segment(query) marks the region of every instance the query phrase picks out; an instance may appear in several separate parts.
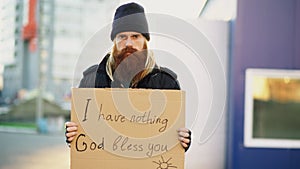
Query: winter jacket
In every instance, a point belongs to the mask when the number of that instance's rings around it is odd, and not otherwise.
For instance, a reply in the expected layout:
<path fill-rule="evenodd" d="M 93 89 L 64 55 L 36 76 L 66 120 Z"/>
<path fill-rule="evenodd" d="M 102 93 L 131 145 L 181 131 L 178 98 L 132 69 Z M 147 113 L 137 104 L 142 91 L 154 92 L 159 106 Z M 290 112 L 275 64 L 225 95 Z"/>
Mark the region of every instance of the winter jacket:
<path fill-rule="evenodd" d="M 134 88 L 156 89 L 169 89 L 180 90 L 180 88 L 179 84 L 177 80 L 177 75 L 173 72 L 170 70 L 166 68 L 156 66 L 151 72 L 138 82 L 137 86 Z M 82 80 L 80 82 L 79 88 L 110 88 L 113 86 L 117 86 L 121 87 L 120 85 L 116 85 L 117 82 L 112 82 L 112 81 L 106 72 L 106 65 L 109 55 L 108 53 L 100 63 L 101 64 L 92 66 L 85 71 L 84 71 Z"/>

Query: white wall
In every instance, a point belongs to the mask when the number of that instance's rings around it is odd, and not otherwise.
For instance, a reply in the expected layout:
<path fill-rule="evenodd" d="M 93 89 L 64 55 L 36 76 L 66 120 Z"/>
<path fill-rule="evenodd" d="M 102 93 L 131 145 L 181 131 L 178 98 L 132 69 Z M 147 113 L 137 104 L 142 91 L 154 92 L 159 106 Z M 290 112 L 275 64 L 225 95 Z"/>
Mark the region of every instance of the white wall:
<path fill-rule="evenodd" d="M 203 168 L 216 169 L 220 169 L 225 168 L 225 155 L 226 147 L 227 123 L 226 125 L 227 117 L 227 113 L 224 111 L 222 118 L 217 128 L 213 134 L 208 141 L 203 144 L 199 144 L 199 137 L 201 129 L 201 124 L 198 124 L 204 121 L 199 118 L 196 123 L 193 127 L 194 135 L 192 142 L 193 142 L 192 146 L 186 157 L 186 163 L 187 169 L 196 169 Z M 193 22 L 194 25 L 204 34 L 205 34 L 215 48 L 225 72 L 226 78 L 228 73 L 227 70 L 227 62 L 229 58 L 228 54 L 229 46 L 229 25 L 227 22 L 219 21 L 210 21 L 198 19 Z M 224 87 L 226 91 L 226 86 L 224 86 Z"/>
<path fill-rule="evenodd" d="M 219 122 L 217 128 L 214 133 L 210 133 L 211 137 L 204 143 L 200 142 L 199 138 L 203 131 L 206 124 L 206 119 L 212 114 L 210 106 L 213 106 L 213 102 L 212 93 L 215 92 L 212 86 L 210 77 L 212 74 L 208 71 L 205 59 L 201 60 L 205 53 L 198 53 L 200 56 L 200 60 L 192 56 L 195 55 L 188 44 L 190 42 L 182 42 L 179 40 L 174 40 L 167 35 L 163 36 L 159 35 L 151 35 L 150 47 L 154 50 L 155 57 L 159 65 L 167 67 L 177 73 L 182 89 L 186 91 L 186 126 L 192 129 L 193 134 L 192 145 L 190 149 L 186 154 L 186 169 L 197 169 L 202 168 L 219 169 L 224 168 L 225 164 L 226 127 L 226 116 L 224 111 L 223 118 Z M 197 19 L 195 20 L 189 20 L 187 24 L 190 23 L 198 29 L 207 39 L 217 52 L 220 60 L 220 64 L 216 63 L 215 66 L 221 66 L 227 75 L 228 45 L 228 36 L 229 28 L 227 22 L 219 21 L 210 21 Z M 206 42 L 201 42 L 201 38 L 195 37 L 194 41 L 200 45 L 200 46 Z M 225 91 L 227 86 L 222 86 Z M 215 56 L 207 56 L 210 57 L 217 57 Z"/>

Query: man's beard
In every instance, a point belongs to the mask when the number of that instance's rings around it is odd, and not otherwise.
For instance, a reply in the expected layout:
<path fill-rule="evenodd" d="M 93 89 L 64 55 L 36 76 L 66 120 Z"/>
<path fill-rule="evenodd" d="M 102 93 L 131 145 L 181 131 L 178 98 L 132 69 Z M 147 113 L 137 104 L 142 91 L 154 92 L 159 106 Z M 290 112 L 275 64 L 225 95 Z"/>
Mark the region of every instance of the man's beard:
<path fill-rule="evenodd" d="M 115 64 L 113 76 L 115 80 L 124 85 L 126 85 L 123 87 L 129 87 L 130 84 L 133 79 L 137 76 L 145 69 L 145 65 L 147 58 L 147 50 L 139 51 L 131 47 L 127 47 L 122 50 L 123 51 L 117 52 L 115 56 L 114 54 Z"/>
<path fill-rule="evenodd" d="M 137 49 L 131 47 L 127 47 L 125 48 L 120 51 L 115 50 L 115 53 L 114 58 L 116 63 L 116 67 L 117 66 L 125 59 L 130 55 L 134 53 L 135 52 L 137 52 Z"/>

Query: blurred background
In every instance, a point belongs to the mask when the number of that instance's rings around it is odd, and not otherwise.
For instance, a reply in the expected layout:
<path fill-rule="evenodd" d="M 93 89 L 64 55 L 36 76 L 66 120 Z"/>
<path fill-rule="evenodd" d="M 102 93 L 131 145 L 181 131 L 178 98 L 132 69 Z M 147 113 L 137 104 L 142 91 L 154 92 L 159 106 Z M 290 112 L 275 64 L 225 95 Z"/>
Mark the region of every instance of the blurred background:
<path fill-rule="evenodd" d="M 0 156 L 0 169 L 15 169 L 50 168 L 54 169 L 69 168 L 70 159 L 69 150 L 65 143 L 64 132 L 64 122 L 70 119 L 70 113 L 71 87 L 76 85 L 72 83 L 79 80 L 82 75 L 74 72 L 77 60 L 84 45 L 94 33 L 111 22 L 116 7 L 128 1 L 122 0 L 0 0 L 0 143 L 1 147 Z M 192 127 L 194 137 L 191 148 L 186 154 L 186 169 L 192 169 L 206 168 L 217 169 L 299 169 L 300 152 L 299 148 L 287 145 L 283 148 L 273 147 L 248 147 L 244 145 L 245 92 L 245 71 L 249 68 L 295 70 L 300 68 L 300 0 L 197 0 L 175 1 L 170 0 L 158 1 L 135 0 L 145 7 L 146 12 L 168 14 L 185 20 L 203 32 L 216 49 L 225 73 L 227 96 L 225 111 L 221 120 L 213 135 L 203 144 L 199 144 L 198 139 L 203 125 L 201 120 L 196 120 Z M 272 89 L 280 102 L 284 102 L 287 94 L 293 94 L 293 116 L 294 122 L 292 127 L 295 137 L 289 136 L 293 141 L 300 142 L 299 134 L 294 133 L 300 130 L 299 89 L 299 79 L 292 83 L 296 88 L 281 86 L 288 83 L 272 84 Z M 282 115 L 287 108 L 275 113 Z M 187 124 L 191 123 L 192 116 L 187 118 Z M 274 106 L 268 108 L 274 111 Z M 272 132 L 273 128 L 267 129 Z"/>

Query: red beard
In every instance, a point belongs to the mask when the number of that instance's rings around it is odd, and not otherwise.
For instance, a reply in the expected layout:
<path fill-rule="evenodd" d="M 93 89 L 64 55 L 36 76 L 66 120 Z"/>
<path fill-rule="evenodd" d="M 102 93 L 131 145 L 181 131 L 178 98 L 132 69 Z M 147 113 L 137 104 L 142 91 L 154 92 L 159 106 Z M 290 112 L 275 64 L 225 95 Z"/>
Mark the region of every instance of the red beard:
<path fill-rule="evenodd" d="M 118 65 L 126 58 L 130 55 L 134 53 L 135 52 L 137 52 L 137 49 L 131 47 L 127 47 L 123 49 L 119 52 L 117 54 L 116 52 L 115 59 L 117 65 Z"/>
<path fill-rule="evenodd" d="M 145 65 L 147 58 L 147 50 L 139 51 L 133 48 L 129 47 L 127 47 L 122 50 L 119 54 L 114 57 L 116 62 L 116 67 L 113 75 L 114 79 L 122 83 L 128 87 L 133 78 L 145 69 Z"/>

